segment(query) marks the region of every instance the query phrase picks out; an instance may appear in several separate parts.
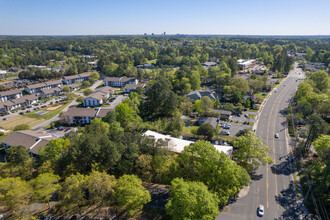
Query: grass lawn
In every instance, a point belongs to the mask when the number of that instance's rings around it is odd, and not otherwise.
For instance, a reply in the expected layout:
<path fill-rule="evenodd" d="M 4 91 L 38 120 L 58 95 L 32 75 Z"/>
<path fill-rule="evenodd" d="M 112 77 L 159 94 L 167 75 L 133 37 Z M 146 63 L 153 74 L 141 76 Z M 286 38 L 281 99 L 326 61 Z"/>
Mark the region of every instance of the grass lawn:
<path fill-rule="evenodd" d="M 256 115 L 252 114 L 248 114 L 248 118 L 249 117 L 253 119 L 257 118 L 256 117 Z"/>
<path fill-rule="evenodd" d="M 45 114 L 41 115 L 35 114 L 36 112 L 43 111 L 47 111 L 46 107 L 45 109 L 41 109 L 37 111 L 29 113 L 26 113 L 25 116 L 27 117 L 41 119 L 45 119 L 47 120 L 55 116 L 61 112 L 66 106 L 68 106 L 69 103 L 67 103 L 61 106 L 61 107 L 51 111 L 49 111 Z"/>
<path fill-rule="evenodd" d="M 254 112 L 258 112 L 258 110 L 254 109 L 250 108 L 252 109 L 249 109 L 249 111 Z"/>
<path fill-rule="evenodd" d="M 4 121 L 0 121 L 0 126 L 8 130 L 13 130 L 14 127 L 20 124 L 27 124 L 31 127 L 33 127 L 45 121 L 45 119 L 31 118 L 32 117 L 20 116 L 19 114 L 19 116 L 12 118 L 7 119 L 9 120 Z"/>
<path fill-rule="evenodd" d="M 216 140 L 220 140 L 219 139 L 223 141 L 230 142 L 232 142 L 237 138 L 228 136 L 219 135 L 219 138 L 216 138 Z"/>
<path fill-rule="evenodd" d="M 188 136 L 192 137 L 194 136 L 192 130 L 195 130 L 197 133 L 198 126 L 191 126 L 189 127 L 184 127 L 182 133 L 183 136 Z"/>
<path fill-rule="evenodd" d="M 148 59 L 147 64 L 156 64 L 157 60 L 158 59 L 153 59 L 155 60 L 149 60 Z"/>
<path fill-rule="evenodd" d="M 263 94 L 265 93 L 256 93 L 257 98 L 262 99 L 264 99 L 267 95 L 267 93 Z"/>
<path fill-rule="evenodd" d="M 7 135 L 4 135 L 0 136 L 0 141 L 1 141 L 7 137 Z"/>

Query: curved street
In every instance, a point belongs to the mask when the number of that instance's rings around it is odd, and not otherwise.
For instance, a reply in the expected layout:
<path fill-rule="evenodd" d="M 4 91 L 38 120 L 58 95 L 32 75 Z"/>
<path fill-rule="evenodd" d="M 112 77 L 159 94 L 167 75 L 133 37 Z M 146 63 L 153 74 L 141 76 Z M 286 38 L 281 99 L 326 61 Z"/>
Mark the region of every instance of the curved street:
<path fill-rule="evenodd" d="M 257 215 L 257 208 L 259 204 L 265 205 L 265 213 L 262 219 L 303 219 L 305 209 L 302 206 L 302 201 L 296 195 L 296 191 L 293 180 L 290 151 L 290 147 L 288 143 L 286 124 L 286 110 L 289 104 L 289 100 L 294 94 L 298 87 L 299 83 L 303 81 L 304 77 L 302 70 L 296 67 L 290 72 L 288 76 L 278 87 L 277 91 L 270 95 L 261 112 L 256 129 L 256 134 L 265 144 L 269 146 L 270 150 L 268 155 L 272 157 L 275 162 L 271 165 L 261 166 L 252 178 L 248 194 L 244 197 L 231 203 L 228 211 L 224 211 L 216 218 L 223 220 L 241 220 L 260 219 Z M 280 136 L 275 138 L 276 133 Z"/>

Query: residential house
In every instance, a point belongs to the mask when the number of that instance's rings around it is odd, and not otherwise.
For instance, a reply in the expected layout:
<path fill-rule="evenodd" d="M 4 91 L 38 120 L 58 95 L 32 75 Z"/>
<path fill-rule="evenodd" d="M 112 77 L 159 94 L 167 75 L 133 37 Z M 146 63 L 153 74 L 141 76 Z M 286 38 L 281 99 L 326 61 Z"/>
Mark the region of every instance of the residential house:
<path fill-rule="evenodd" d="M 93 93 L 87 96 L 83 101 L 83 106 L 85 107 L 89 106 L 91 107 L 95 106 L 99 106 L 103 104 L 104 103 L 103 100 L 106 99 L 106 94 L 102 92 L 93 92 Z"/>
<path fill-rule="evenodd" d="M 11 90 L 5 91 L 0 92 L 0 102 L 4 102 L 10 100 L 20 98 L 23 96 L 22 91 L 23 90 L 16 89 L 15 90 Z"/>
<path fill-rule="evenodd" d="M 0 75 L 4 75 L 8 73 L 7 72 L 6 70 L 0 70 Z"/>
<path fill-rule="evenodd" d="M 62 89 L 57 87 L 58 88 L 54 88 L 43 90 L 40 92 L 40 96 L 46 98 L 60 95 L 62 93 Z"/>
<path fill-rule="evenodd" d="M 87 73 L 76 74 L 78 75 L 64 76 L 63 79 L 63 83 L 68 84 L 78 83 L 81 82 L 89 80 L 90 76 L 91 73 L 89 72 L 85 72 Z"/>
<path fill-rule="evenodd" d="M 123 87 L 127 84 L 135 84 L 135 86 L 138 82 L 138 80 L 134 78 L 130 77 L 126 78 L 127 77 L 106 77 L 104 80 L 104 85 L 107 86 L 119 87 Z"/>
<path fill-rule="evenodd" d="M 52 140 L 56 139 L 56 137 L 54 137 L 48 134 L 38 131 L 27 130 L 24 130 L 20 131 L 16 131 L 10 134 L 4 139 L 1 142 L 4 147 L 5 151 L 6 150 L 10 147 L 15 146 L 22 146 L 24 147 L 30 152 L 31 156 L 36 156 L 39 154 L 39 150 L 40 148 L 45 146 Z"/>
<path fill-rule="evenodd" d="M 112 95 L 115 93 L 114 92 L 116 89 L 109 86 L 104 86 L 102 87 L 96 88 L 94 92 L 101 92 L 105 94 L 107 99 L 108 98 Z"/>
<path fill-rule="evenodd" d="M 256 60 L 254 59 L 240 59 L 238 60 L 237 61 L 238 65 L 241 70 L 245 70 L 253 67 L 256 65 Z"/>
<path fill-rule="evenodd" d="M 214 112 L 221 114 L 220 115 L 221 120 L 230 120 L 231 118 L 232 113 L 231 111 L 221 110 L 216 110 L 215 108 Z"/>
<path fill-rule="evenodd" d="M 109 111 L 113 111 L 111 109 L 93 108 L 70 108 L 65 112 L 63 113 L 62 118 L 66 123 L 72 125 L 72 124 L 81 125 L 88 124 L 95 118 L 103 118 Z"/>
<path fill-rule="evenodd" d="M 83 104 L 85 107 L 90 106 L 98 106 L 103 104 L 103 100 L 106 99 L 107 99 L 111 96 L 110 95 L 114 94 L 114 88 L 108 86 L 104 86 L 104 87 L 97 88 L 93 93 L 89 95 L 83 100 Z"/>
<path fill-rule="evenodd" d="M 162 139 L 163 143 L 163 147 L 167 148 L 171 151 L 176 153 L 180 153 L 185 149 L 183 148 L 192 144 L 195 144 L 195 142 L 181 139 L 172 137 L 170 135 L 166 135 L 156 132 L 148 130 L 143 133 L 143 136 L 146 136 L 157 141 Z M 227 156 L 231 158 L 233 150 L 233 147 L 231 146 L 214 145 L 214 146 L 218 152 L 222 152 L 226 154 Z"/>
<path fill-rule="evenodd" d="M 193 91 L 186 95 L 191 99 L 196 100 L 200 100 L 202 97 L 207 96 L 211 99 L 214 100 L 218 98 L 218 96 L 214 91 L 210 90 L 195 90 L 197 91 Z"/>
<path fill-rule="evenodd" d="M 23 69 L 19 67 L 12 67 L 8 70 L 11 72 L 18 73 L 22 71 L 23 71 Z"/>
<path fill-rule="evenodd" d="M 205 124 L 210 124 L 215 130 L 217 127 L 218 122 L 220 122 L 218 118 L 214 117 L 200 117 L 197 122 L 199 126 L 200 125 Z"/>
<path fill-rule="evenodd" d="M 64 85 L 63 88 L 67 87 L 70 88 L 71 91 L 75 91 L 80 89 L 81 87 L 81 85 L 75 84 L 66 84 L 68 85 Z"/>
<path fill-rule="evenodd" d="M 7 101 L 0 103 L 0 111 L 4 112 L 7 111 L 13 110 L 18 108 L 31 105 L 38 102 L 39 98 L 39 96 L 37 95 L 27 95 L 29 96 L 24 96 L 20 98 Z"/>
<path fill-rule="evenodd" d="M 207 69 L 208 69 L 212 67 L 214 67 L 218 64 L 215 62 L 206 62 L 202 64 L 206 70 Z"/>
<path fill-rule="evenodd" d="M 126 84 L 124 90 L 125 88 L 125 93 L 128 93 L 135 92 L 135 90 L 139 87 L 143 88 L 145 87 L 144 83 L 143 85 L 130 84 Z"/>
<path fill-rule="evenodd" d="M 27 93 L 32 94 L 40 92 L 40 91 L 55 88 L 61 88 L 62 86 L 63 85 L 61 80 L 51 80 L 44 82 L 35 84 L 27 85 L 24 89 Z"/>
<path fill-rule="evenodd" d="M 151 64 L 144 64 L 142 65 L 137 65 L 137 68 L 146 69 L 153 69 L 153 65 Z"/>

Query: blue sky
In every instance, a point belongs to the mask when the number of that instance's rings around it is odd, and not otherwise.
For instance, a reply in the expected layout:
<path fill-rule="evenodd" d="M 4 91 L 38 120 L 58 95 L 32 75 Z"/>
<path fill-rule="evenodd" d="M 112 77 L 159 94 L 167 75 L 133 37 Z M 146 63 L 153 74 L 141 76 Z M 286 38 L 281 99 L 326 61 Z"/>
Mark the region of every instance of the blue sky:
<path fill-rule="evenodd" d="M 0 35 L 78 35 L 135 34 L 152 33 L 159 34 L 165 31 L 168 34 L 226 34 L 259 35 L 330 35 L 330 0 L 202 0 L 198 1 L 194 0 L 86 0 L 0 0 Z"/>

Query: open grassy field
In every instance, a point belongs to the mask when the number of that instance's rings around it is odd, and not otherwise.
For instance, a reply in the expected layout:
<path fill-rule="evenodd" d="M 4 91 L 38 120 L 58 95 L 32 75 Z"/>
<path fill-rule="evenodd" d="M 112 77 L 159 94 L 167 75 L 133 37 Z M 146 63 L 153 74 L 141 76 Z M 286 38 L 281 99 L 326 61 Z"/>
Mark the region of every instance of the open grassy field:
<path fill-rule="evenodd" d="M 35 126 L 45 121 L 45 119 L 41 119 L 33 118 L 22 116 L 16 116 L 18 117 L 10 118 L 5 121 L 0 121 L 0 126 L 8 130 L 13 130 L 14 127 L 20 124 L 27 124 L 31 127 Z"/>

